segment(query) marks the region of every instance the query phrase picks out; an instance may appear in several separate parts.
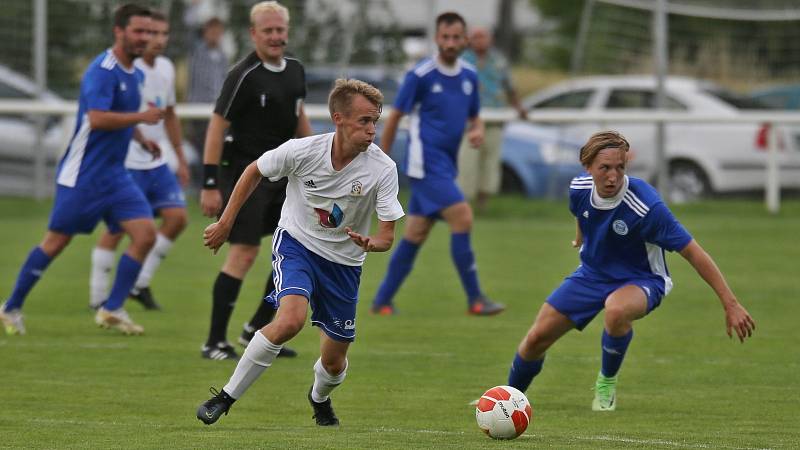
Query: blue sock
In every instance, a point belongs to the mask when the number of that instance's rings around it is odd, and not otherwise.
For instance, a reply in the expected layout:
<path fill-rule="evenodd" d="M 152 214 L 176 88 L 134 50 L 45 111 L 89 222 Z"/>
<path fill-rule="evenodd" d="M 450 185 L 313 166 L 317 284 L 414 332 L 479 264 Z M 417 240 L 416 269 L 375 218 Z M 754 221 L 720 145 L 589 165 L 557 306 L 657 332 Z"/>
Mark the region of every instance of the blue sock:
<path fill-rule="evenodd" d="M 393 298 L 400 286 L 411 270 L 420 246 L 405 239 L 402 239 L 391 257 L 386 275 L 377 292 L 372 305 L 378 306 L 391 304 Z"/>
<path fill-rule="evenodd" d="M 471 247 L 469 233 L 453 233 L 451 236 L 451 256 L 458 272 L 469 303 L 482 296 L 479 284 L 474 254 Z"/>
<path fill-rule="evenodd" d="M 103 306 L 106 310 L 113 311 L 123 306 L 125 300 L 128 296 L 130 291 L 133 287 L 135 282 L 142 267 L 142 263 L 135 260 L 125 253 L 121 257 L 117 267 L 116 276 L 109 297 L 106 301 Z"/>
<path fill-rule="evenodd" d="M 35 284 L 40 278 L 43 272 L 48 266 L 52 259 L 46 254 L 42 250 L 39 246 L 36 246 L 29 254 L 18 275 L 15 286 L 11 295 L 5 305 L 4 309 L 8 311 L 21 308 L 27 295 Z"/>
<path fill-rule="evenodd" d="M 528 361 L 524 360 L 517 352 L 509 372 L 508 385 L 517 389 L 524 393 L 528 388 L 534 377 L 538 375 L 541 371 L 543 366 L 544 358 L 538 360 Z"/>
<path fill-rule="evenodd" d="M 617 375 L 622 363 L 627 349 L 633 337 L 633 330 L 629 331 L 626 335 L 619 337 L 610 336 L 604 328 L 601 341 L 602 347 L 602 364 L 601 373 L 606 377 L 613 377 Z"/>

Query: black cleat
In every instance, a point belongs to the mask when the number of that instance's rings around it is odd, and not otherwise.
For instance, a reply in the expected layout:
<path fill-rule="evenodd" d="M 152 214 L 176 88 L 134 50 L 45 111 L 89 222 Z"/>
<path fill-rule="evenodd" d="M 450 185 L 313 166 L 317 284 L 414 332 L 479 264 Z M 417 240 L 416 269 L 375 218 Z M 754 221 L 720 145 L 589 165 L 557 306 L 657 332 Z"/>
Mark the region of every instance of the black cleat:
<path fill-rule="evenodd" d="M 239 357 L 232 345 L 226 341 L 225 341 L 210 345 L 203 345 L 201 349 L 201 356 L 206 359 L 219 360 L 232 359 L 238 361 Z"/>
<path fill-rule="evenodd" d="M 235 400 L 227 394 L 224 390 L 218 391 L 211 386 L 210 391 L 214 396 L 199 406 L 196 415 L 196 417 L 207 425 L 210 425 L 216 422 L 223 414 L 227 415 L 228 411 Z"/>
<path fill-rule="evenodd" d="M 245 323 L 241 334 L 238 339 L 238 343 L 242 346 L 246 348 L 252 338 L 257 330 L 253 328 L 247 323 Z M 297 357 L 297 352 L 290 348 L 286 347 L 282 347 L 277 357 Z"/>
<path fill-rule="evenodd" d="M 146 310 L 161 310 L 160 306 L 155 300 L 151 292 L 149 287 L 143 287 L 145 288 L 134 289 L 129 293 L 129 297 L 135 300 L 141 304 Z"/>
<path fill-rule="evenodd" d="M 324 402 L 320 403 L 314 402 L 312 396 L 313 384 L 308 393 L 308 399 L 314 411 L 314 415 L 311 417 L 315 419 L 318 426 L 339 426 L 339 421 L 332 407 L 330 397 Z"/>

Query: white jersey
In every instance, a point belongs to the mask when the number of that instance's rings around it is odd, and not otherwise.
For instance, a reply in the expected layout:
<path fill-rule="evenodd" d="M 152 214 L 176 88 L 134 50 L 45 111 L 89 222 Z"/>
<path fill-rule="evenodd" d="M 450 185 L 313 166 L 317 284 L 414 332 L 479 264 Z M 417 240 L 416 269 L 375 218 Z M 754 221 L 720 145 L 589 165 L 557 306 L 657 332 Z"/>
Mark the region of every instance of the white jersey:
<path fill-rule="evenodd" d="M 134 62 L 135 66 L 144 72 L 144 82 L 141 90 L 142 100 L 141 111 L 145 111 L 150 105 L 163 109 L 169 106 L 174 106 L 176 102 L 175 91 L 175 70 L 171 61 L 167 57 L 159 56 L 155 59 L 154 66 L 150 66 L 141 58 L 137 58 Z M 126 168 L 141 170 L 151 169 L 162 165 L 171 160 L 176 160 L 174 150 L 167 137 L 163 119 L 154 125 L 140 124 L 137 127 L 145 138 L 158 143 L 162 151 L 162 156 L 154 160 L 151 153 L 147 152 L 137 141 L 131 140 L 125 164 Z"/>
<path fill-rule="evenodd" d="M 352 242 L 344 229 L 348 227 L 365 236 L 369 234 L 373 210 L 380 221 L 395 221 L 403 216 L 404 212 L 398 198 L 398 177 L 395 163 L 376 144 L 371 144 L 366 151 L 358 155 L 340 171 L 333 169 L 331 156 L 334 132 L 298 139 L 293 139 L 272 150 L 265 152 L 257 161 L 258 168 L 262 175 L 274 181 L 286 176 L 288 180 L 286 199 L 283 205 L 279 225 L 309 250 L 331 261 L 348 266 L 361 266 L 367 254 Z"/>

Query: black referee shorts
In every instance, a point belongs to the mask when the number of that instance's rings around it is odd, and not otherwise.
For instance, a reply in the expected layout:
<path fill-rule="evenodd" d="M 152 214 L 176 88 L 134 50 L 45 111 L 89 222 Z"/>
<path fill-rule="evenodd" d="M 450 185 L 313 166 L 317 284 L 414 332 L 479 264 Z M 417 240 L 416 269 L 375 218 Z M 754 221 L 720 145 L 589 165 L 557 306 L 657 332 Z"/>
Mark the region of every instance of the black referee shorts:
<path fill-rule="evenodd" d="M 244 205 L 238 215 L 228 238 L 228 242 L 233 244 L 260 245 L 263 237 L 274 232 L 278 224 L 283 203 L 285 199 L 287 182 L 286 178 L 273 183 L 264 177 Z M 220 167 L 219 185 L 225 206 L 231 195 L 236 182 L 251 161 L 241 160 L 231 160 L 229 165 Z"/>

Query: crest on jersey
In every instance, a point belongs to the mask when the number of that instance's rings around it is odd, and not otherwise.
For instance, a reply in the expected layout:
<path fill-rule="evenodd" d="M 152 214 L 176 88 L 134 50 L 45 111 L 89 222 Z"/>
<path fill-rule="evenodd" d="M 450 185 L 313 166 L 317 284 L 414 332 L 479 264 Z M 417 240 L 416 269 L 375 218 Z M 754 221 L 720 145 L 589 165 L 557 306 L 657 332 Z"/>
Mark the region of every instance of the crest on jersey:
<path fill-rule="evenodd" d="M 627 224 L 623 221 L 618 219 L 613 222 L 612 227 L 615 233 L 625 236 L 628 232 L 628 228 Z"/>
<path fill-rule="evenodd" d="M 363 187 L 361 182 L 359 181 L 354 181 L 351 187 L 351 191 L 350 195 L 353 196 L 361 196 L 362 194 Z"/>
<path fill-rule="evenodd" d="M 322 227 L 327 228 L 335 228 L 342 224 L 344 217 L 344 213 L 338 205 L 334 203 L 331 211 L 319 208 L 314 208 L 316 213 L 319 217 L 319 223 Z"/>
<path fill-rule="evenodd" d="M 464 80 L 462 83 L 462 89 L 465 94 L 465 95 L 470 96 L 473 91 L 473 84 L 468 80 Z"/>

